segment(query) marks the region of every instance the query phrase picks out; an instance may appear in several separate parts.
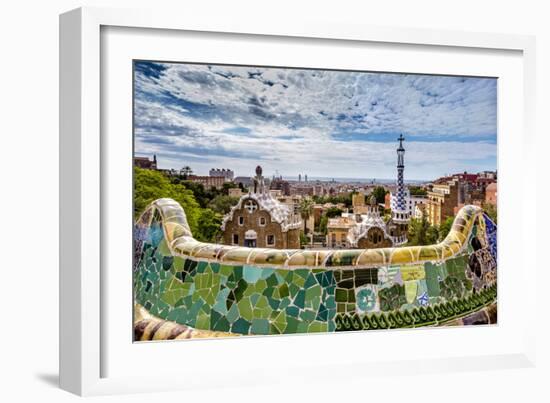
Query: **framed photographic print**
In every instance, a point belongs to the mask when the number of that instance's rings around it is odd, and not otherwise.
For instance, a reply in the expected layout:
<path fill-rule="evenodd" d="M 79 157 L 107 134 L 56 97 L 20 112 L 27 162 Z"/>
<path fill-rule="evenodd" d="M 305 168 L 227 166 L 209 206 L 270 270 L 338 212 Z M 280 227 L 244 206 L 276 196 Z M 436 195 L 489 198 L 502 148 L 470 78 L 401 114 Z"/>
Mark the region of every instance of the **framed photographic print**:
<path fill-rule="evenodd" d="M 134 60 L 134 212 L 136 220 L 134 263 L 135 341 L 264 335 L 485 324 L 497 323 L 497 199 L 497 78 L 466 77 L 180 63 Z M 410 143 L 410 157 L 405 165 L 405 139 Z"/>
<path fill-rule="evenodd" d="M 253 384 L 260 381 L 279 382 L 290 375 L 281 369 L 291 367 L 317 379 L 333 366 L 366 376 L 383 363 L 388 374 L 421 363 L 429 370 L 529 366 L 533 356 L 529 319 L 534 293 L 517 287 L 517 278 L 534 274 L 535 256 L 529 253 L 527 230 L 514 224 L 527 218 L 521 195 L 512 185 L 533 170 L 529 97 L 534 85 L 531 37 L 451 32 L 418 31 L 309 23 L 282 28 L 252 22 L 242 25 L 204 19 L 177 19 L 169 14 L 81 8 L 61 16 L 61 385 L 78 394 L 89 394 Z M 235 371 L 253 372 L 247 379 L 231 376 L 219 366 L 219 357 L 238 354 Z M 157 370 L 144 381 L 140 372 L 143 366 Z"/>

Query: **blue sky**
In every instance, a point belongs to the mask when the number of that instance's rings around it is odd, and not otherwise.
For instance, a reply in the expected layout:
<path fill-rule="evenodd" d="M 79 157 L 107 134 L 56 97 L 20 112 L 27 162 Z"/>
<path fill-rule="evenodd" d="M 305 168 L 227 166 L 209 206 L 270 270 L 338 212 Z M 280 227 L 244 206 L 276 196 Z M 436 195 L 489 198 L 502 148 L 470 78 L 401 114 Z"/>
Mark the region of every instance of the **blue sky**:
<path fill-rule="evenodd" d="M 405 179 L 432 179 L 446 174 L 465 171 L 496 170 L 497 79 L 481 78 L 270 68 L 142 62 L 135 62 L 135 154 L 149 156 L 156 154 L 160 168 L 179 168 L 189 164 L 197 174 L 206 174 L 211 167 L 233 169 L 237 175 L 252 176 L 256 165 L 262 165 L 266 176 L 278 173 L 284 176 L 296 176 L 300 173 L 315 177 L 392 178 L 396 176 L 396 140 L 401 132 L 405 137 Z"/>

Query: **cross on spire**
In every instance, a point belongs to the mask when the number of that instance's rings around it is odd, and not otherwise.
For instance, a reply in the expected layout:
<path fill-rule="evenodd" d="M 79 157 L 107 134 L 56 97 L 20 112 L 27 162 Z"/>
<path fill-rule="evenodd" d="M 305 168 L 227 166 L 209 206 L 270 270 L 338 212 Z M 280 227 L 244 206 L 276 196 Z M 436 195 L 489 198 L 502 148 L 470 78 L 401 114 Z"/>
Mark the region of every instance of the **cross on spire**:
<path fill-rule="evenodd" d="M 405 139 L 402 133 L 401 133 L 399 138 L 397 139 L 400 143 L 399 147 L 402 148 L 403 148 L 403 147 L 402 143 Z"/>

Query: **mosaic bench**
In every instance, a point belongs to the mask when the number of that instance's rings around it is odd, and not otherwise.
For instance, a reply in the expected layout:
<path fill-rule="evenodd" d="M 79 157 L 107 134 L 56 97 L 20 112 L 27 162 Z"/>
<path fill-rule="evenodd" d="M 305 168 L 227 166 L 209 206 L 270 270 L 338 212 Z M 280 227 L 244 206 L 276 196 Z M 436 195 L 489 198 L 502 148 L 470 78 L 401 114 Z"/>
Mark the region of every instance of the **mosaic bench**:
<path fill-rule="evenodd" d="M 382 329 L 428 326 L 487 324 L 496 323 L 496 226 L 479 207 L 467 205 L 459 211 L 448 235 L 440 244 L 373 249 L 321 250 L 307 249 L 285 250 L 253 248 L 205 243 L 194 240 L 182 207 L 171 199 L 158 199 L 149 205 L 135 224 L 134 245 L 134 337 L 136 341 L 247 335 L 264 335 Z"/>

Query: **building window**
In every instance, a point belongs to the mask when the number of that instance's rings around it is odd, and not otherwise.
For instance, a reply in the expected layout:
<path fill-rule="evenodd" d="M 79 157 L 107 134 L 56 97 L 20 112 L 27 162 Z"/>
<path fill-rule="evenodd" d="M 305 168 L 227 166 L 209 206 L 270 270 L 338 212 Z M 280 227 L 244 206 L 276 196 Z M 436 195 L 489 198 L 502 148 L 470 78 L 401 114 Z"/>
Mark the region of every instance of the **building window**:
<path fill-rule="evenodd" d="M 275 236 L 273 235 L 267 235 L 267 237 L 266 242 L 268 246 L 272 246 L 275 245 Z"/>
<path fill-rule="evenodd" d="M 244 218 L 243 216 L 239 216 L 238 219 L 239 226 L 240 224 L 241 226 L 244 225 Z"/>
<path fill-rule="evenodd" d="M 245 204 L 244 206 L 246 210 L 250 213 L 252 213 L 257 210 L 258 207 L 256 203 L 252 200 L 248 200 Z"/>
<path fill-rule="evenodd" d="M 259 220 L 259 225 L 261 226 L 265 226 L 266 224 L 266 218 L 264 217 L 260 217 Z"/>
<path fill-rule="evenodd" d="M 233 234 L 233 243 L 234 245 L 238 245 L 239 241 L 239 237 L 238 234 Z"/>

